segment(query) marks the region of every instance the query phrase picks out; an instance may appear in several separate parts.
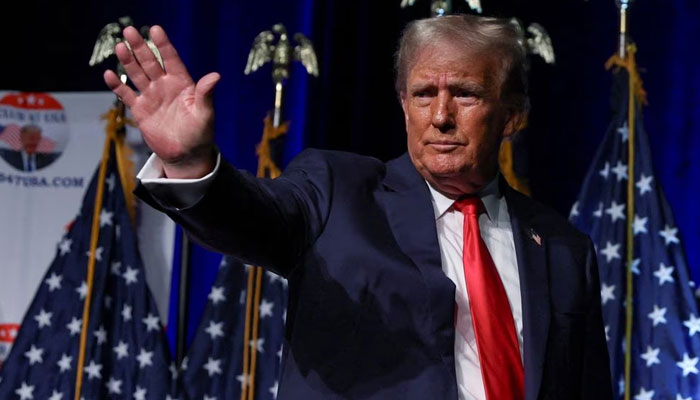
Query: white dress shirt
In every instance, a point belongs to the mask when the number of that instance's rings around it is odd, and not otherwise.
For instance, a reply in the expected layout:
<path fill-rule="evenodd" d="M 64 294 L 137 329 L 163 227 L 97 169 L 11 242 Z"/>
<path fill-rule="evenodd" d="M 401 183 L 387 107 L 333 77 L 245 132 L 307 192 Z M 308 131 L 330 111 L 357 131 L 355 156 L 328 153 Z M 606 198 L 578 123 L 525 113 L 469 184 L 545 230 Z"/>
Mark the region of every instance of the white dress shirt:
<path fill-rule="evenodd" d="M 460 400 L 486 400 L 483 384 L 477 346 L 470 311 L 462 259 L 463 237 L 463 214 L 452 207 L 454 201 L 438 192 L 428 185 L 435 217 L 443 271 L 456 285 L 455 298 L 457 313 L 454 351 L 455 355 L 456 378 Z M 499 191 L 498 178 L 494 180 L 478 193 L 487 211 L 479 216 L 480 233 L 491 255 L 505 289 L 514 319 L 522 358 L 522 308 L 517 261 L 510 219 L 505 198 Z M 160 159 L 152 155 L 137 176 L 146 187 L 161 199 L 166 198 L 181 208 L 191 206 L 201 199 L 218 171 L 220 160 L 219 154 L 214 170 L 205 177 L 198 179 L 165 179 Z"/>
<path fill-rule="evenodd" d="M 462 258 L 464 215 L 452 207 L 455 201 L 441 194 L 429 185 L 435 217 L 443 271 L 456 285 L 455 298 L 457 311 L 454 353 L 459 400 L 486 400 L 482 378 L 478 352 L 470 310 Z M 499 191 L 498 179 L 495 179 L 478 193 L 486 211 L 479 216 L 480 233 L 490 253 L 505 289 L 514 319 L 522 359 L 522 308 L 517 261 L 510 219 L 505 198 Z"/>

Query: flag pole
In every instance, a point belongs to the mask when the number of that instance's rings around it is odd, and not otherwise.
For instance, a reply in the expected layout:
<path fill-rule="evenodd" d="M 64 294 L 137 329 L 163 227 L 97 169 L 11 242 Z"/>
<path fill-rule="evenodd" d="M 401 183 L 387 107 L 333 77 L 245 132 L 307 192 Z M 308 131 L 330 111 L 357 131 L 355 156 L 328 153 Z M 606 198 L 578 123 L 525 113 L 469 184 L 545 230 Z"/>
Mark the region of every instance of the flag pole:
<path fill-rule="evenodd" d="M 258 158 L 257 178 L 277 178 L 281 173 L 280 166 L 276 163 L 271 142 L 287 132 L 289 123 L 282 123 L 284 83 L 289 77 L 291 63 L 300 60 L 310 75 L 318 76 L 318 66 L 317 59 L 310 40 L 300 33 L 294 35 L 296 46 L 292 45 L 284 25 L 276 23 L 270 31 L 263 31 L 255 38 L 244 73 L 247 75 L 255 71 L 268 61 L 272 61 L 272 79 L 275 86 L 274 109 L 271 121 L 269 116 L 265 118 L 263 136 L 256 150 Z M 243 355 L 241 400 L 254 400 L 255 392 L 255 379 L 257 359 L 257 347 L 259 327 L 259 305 L 261 296 L 263 269 L 259 265 L 249 269 L 246 297 L 246 314 L 243 338 Z"/>
<path fill-rule="evenodd" d="M 629 24 L 629 10 L 633 0 L 616 0 L 619 10 L 619 32 L 618 55 L 622 65 L 627 70 L 628 78 L 628 101 L 627 118 L 628 140 L 628 163 L 626 238 L 626 267 L 625 328 L 624 355 L 624 400 L 631 400 L 631 377 L 632 373 L 631 365 L 634 306 L 634 285 L 632 268 L 634 257 L 634 234 L 632 221 L 635 215 L 635 189 L 634 185 L 635 179 L 635 135 L 636 89 L 639 84 L 634 57 L 634 48 L 630 43 L 628 30 Z"/>

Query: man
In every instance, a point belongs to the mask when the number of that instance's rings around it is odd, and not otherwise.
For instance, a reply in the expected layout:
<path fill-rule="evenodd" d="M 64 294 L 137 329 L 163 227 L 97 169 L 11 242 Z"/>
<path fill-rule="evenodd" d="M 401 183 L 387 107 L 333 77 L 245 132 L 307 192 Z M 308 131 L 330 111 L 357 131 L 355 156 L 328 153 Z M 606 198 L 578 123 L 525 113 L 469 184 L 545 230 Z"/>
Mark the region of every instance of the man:
<path fill-rule="evenodd" d="M 397 90 L 405 114 L 408 154 L 386 164 L 371 158 L 340 152 L 304 151 L 277 180 L 259 180 L 230 166 L 217 156 L 213 142 L 211 93 L 220 76 L 210 73 L 194 84 L 160 26 L 151 28 L 151 36 L 164 59 L 164 71 L 133 28 L 123 31 L 134 52 L 119 44 L 115 51 L 140 94 L 121 83 L 112 71 L 105 72 L 105 83 L 128 104 L 154 154 L 139 176 L 143 183 L 137 193 L 187 228 L 192 237 L 211 248 L 272 269 L 289 280 L 290 295 L 279 397 L 285 399 L 371 398 L 376 399 L 612 399 L 606 344 L 601 316 L 597 265 L 590 241 L 552 211 L 510 189 L 498 175 L 497 152 L 502 139 L 513 134 L 527 110 L 524 71 L 525 54 L 517 31 L 508 21 L 470 16 L 452 16 L 414 22 L 405 29 L 397 56 Z"/>
<path fill-rule="evenodd" d="M 45 167 L 51 164 L 56 159 L 58 155 L 54 153 L 41 153 L 37 151 L 39 145 L 42 139 L 42 131 L 40 127 L 32 124 L 21 126 L 19 135 L 21 147 L 21 150 L 4 149 L 0 149 L 0 156 L 11 165 L 20 171 L 31 172 Z"/>

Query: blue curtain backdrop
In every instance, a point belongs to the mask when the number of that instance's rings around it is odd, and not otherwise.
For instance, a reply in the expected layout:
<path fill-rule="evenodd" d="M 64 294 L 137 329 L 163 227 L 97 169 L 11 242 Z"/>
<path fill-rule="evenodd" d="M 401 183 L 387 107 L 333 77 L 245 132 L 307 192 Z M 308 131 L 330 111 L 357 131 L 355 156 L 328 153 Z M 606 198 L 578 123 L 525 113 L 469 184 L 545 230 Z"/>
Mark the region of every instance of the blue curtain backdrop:
<path fill-rule="evenodd" d="M 254 35 L 280 21 L 292 32 L 303 32 L 315 42 L 321 70 L 320 78 L 308 78 L 300 67 L 295 65 L 286 96 L 286 118 L 292 121 L 285 154 L 286 161 L 307 146 L 358 152 L 386 160 L 405 152 L 403 119 L 393 89 L 392 55 L 400 31 L 408 21 L 429 15 L 429 0 L 418 0 L 412 9 L 400 10 L 400 0 L 315 1 L 311 0 L 228 1 L 150 0 L 107 3 L 78 0 L 66 3 L 30 0 L 15 4 L 0 28 L 6 60 L 0 65 L 1 89 L 48 91 L 104 90 L 100 70 L 86 66 L 98 31 L 122 15 L 131 15 L 137 25 L 160 24 L 165 28 L 195 78 L 216 70 L 223 75 L 215 96 L 217 141 L 224 157 L 237 166 L 254 172 L 256 163 L 254 150 L 262 131 L 262 119 L 273 104 L 269 66 L 246 78 L 242 73 Z M 535 197 L 567 214 L 609 121 L 611 76 L 602 65 L 616 49 L 617 11 L 613 0 L 481 0 L 485 13 L 539 23 L 550 30 L 558 62 L 551 67 L 534 58 L 530 72 L 532 109 L 529 128 L 522 134 L 517 159 L 521 171 L 529 177 Z M 696 50 L 700 34 L 700 3 L 695 0 L 636 0 L 631 12 L 631 33 L 638 46 L 638 63 L 649 97 L 649 105 L 644 111 L 659 182 L 663 185 L 683 235 L 693 278 L 700 283 L 700 212 L 696 204 L 700 198 L 700 162 L 695 158 L 700 146 L 700 55 Z M 220 256 L 193 249 L 188 322 L 190 337 L 198 322 L 210 286 L 215 276 Z M 467 8 L 461 0 L 453 0 L 460 11 Z"/>

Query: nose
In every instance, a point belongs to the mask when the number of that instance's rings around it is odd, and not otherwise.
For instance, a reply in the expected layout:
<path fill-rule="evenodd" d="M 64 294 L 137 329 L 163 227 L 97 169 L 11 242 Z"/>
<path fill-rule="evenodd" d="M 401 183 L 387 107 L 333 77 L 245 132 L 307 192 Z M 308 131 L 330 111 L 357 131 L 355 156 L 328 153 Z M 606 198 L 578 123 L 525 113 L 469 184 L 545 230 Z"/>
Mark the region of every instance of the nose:
<path fill-rule="evenodd" d="M 455 118 L 452 103 L 452 97 L 448 91 L 440 90 L 432 106 L 432 125 L 442 133 L 447 133 L 455 127 Z"/>

